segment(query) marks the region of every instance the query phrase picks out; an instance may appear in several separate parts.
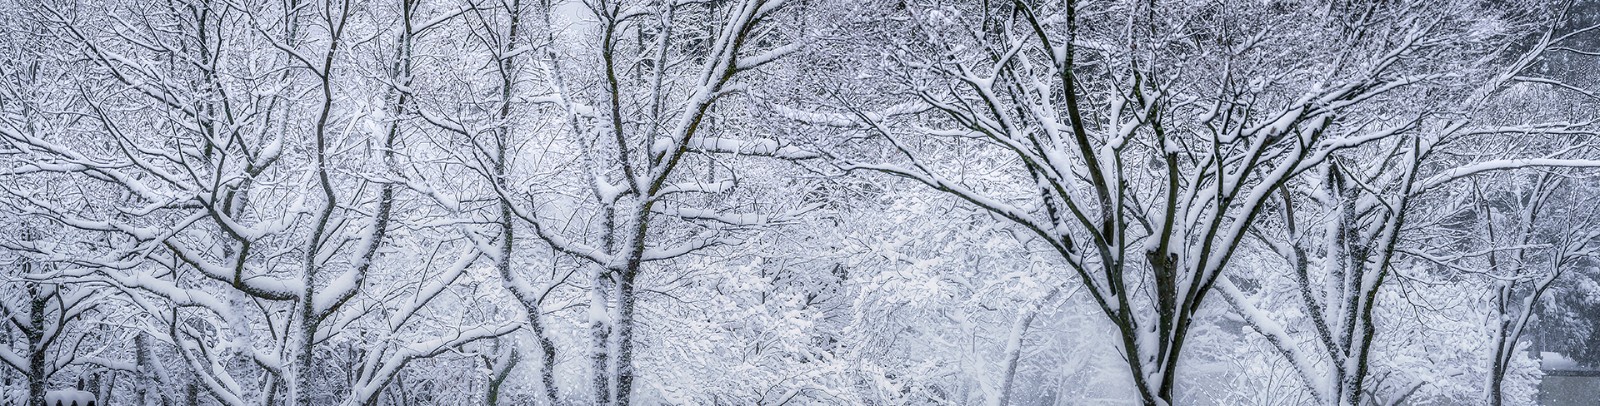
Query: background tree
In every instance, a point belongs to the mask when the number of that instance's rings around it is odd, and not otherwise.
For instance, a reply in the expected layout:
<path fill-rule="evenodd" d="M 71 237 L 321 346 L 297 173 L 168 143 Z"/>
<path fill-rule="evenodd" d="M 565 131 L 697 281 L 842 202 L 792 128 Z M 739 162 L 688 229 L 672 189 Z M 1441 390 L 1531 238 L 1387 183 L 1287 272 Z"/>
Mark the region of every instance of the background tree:
<path fill-rule="evenodd" d="M 899 42 L 881 53 L 893 63 L 875 76 L 894 79 L 887 92 L 914 106 L 874 104 L 882 97 L 835 95 L 834 112 L 795 112 L 794 118 L 819 125 L 850 119 L 878 144 L 866 151 L 894 151 L 892 156 L 847 154 L 857 146 L 838 151 L 847 171 L 876 171 L 906 178 L 963 198 L 1040 237 L 1116 327 L 1129 371 L 1146 404 L 1171 403 L 1183 343 L 1206 296 L 1268 200 L 1289 180 L 1318 166 L 1331 155 L 1406 132 L 1412 124 L 1364 113 L 1385 101 L 1421 94 L 1425 84 L 1451 77 L 1455 73 L 1421 61 L 1431 58 L 1478 58 L 1497 49 L 1476 44 L 1501 33 L 1472 31 L 1466 22 L 1446 21 L 1437 9 L 1453 9 L 1448 15 L 1492 15 L 1498 11 L 1468 4 L 1432 5 L 1429 12 L 1406 4 L 1370 5 L 1357 14 L 1341 8 L 1284 2 L 1262 13 L 1153 3 L 1133 5 L 1076 2 L 1032 4 L 1019 2 L 997 6 L 911 4 L 892 14 L 896 32 L 916 32 L 915 41 Z M 963 156 L 984 148 L 997 151 L 1009 161 L 1005 179 L 967 180 Z M 1328 64 L 1296 64 L 1297 55 L 1340 54 Z"/>

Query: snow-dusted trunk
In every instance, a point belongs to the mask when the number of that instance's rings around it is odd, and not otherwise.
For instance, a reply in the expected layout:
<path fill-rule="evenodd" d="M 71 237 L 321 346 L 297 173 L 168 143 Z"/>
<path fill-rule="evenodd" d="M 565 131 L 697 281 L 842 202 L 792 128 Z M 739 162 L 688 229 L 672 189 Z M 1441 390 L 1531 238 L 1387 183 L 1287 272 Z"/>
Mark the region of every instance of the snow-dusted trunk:
<path fill-rule="evenodd" d="M 1534 307 L 1546 291 L 1561 275 L 1560 265 L 1556 264 L 1548 275 L 1534 282 L 1527 294 L 1519 300 L 1513 299 L 1517 284 L 1515 280 L 1505 280 L 1498 283 L 1494 307 L 1495 325 L 1491 328 L 1493 335 L 1491 342 L 1494 348 L 1490 365 L 1490 375 L 1486 391 L 1487 403 L 1497 406 L 1504 404 L 1504 386 L 1507 373 L 1516 354 L 1518 345 L 1526 327 L 1531 320 Z"/>
<path fill-rule="evenodd" d="M 1519 337 L 1513 337 L 1526 321 L 1526 309 L 1512 309 L 1512 298 L 1516 285 L 1515 274 L 1507 276 L 1503 275 L 1498 277 L 1507 278 L 1495 282 L 1491 330 L 1491 344 L 1493 348 L 1489 365 L 1489 375 L 1486 390 L 1486 403 L 1492 406 L 1499 406 L 1503 404 L 1503 391 L 1505 375 Z M 1490 252 L 1490 270 L 1498 270 L 1499 264 L 1496 253 Z M 1491 210 L 1488 232 L 1491 243 L 1494 239 L 1493 217 Z M 1517 310 L 1523 310 L 1521 316 Z M 1488 205 L 1482 205 L 1486 210 Z M 1530 300 L 1537 300 L 1531 296 Z"/>
<path fill-rule="evenodd" d="M 313 394 L 311 389 L 314 378 L 312 371 L 315 365 L 315 337 L 316 331 L 315 314 L 311 299 L 301 300 L 298 306 L 298 324 L 293 332 L 294 356 L 292 375 L 292 384 L 289 388 L 294 406 L 313 406 Z M 307 282 L 305 295 L 308 299 L 314 293 L 309 287 L 313 285 Z"/>
<path fill-rule="evenodd" d="M 1006 406 L 1012 403 L 1013 392 L 1018 368 L 1021 362 L 1025 336 L 1030 326 L 1039 313 L 1042 307 L 1051 302 L 1061 291 L 1059 287 L 1053 289 L 1040 302 L 1025 309 L 1016 317 L 1009 329 L 1002 356 L 1002 365 L 1000 383 L 993 398 L 988 402 L 990 406 Z"/>
<path fill-rule="evenodd" d="M 521 359 L 520 354 L 515 348 L 507 348 L 502 354 L 491 360 L 486 360 L 490 375 L 488 383 L 485 389 L 485 406 L 499 406 L 503 385 Z"/>
<path fill-rule="evenodd" d="M 155 358 L 149 340 L 144 333 L 134 335 L 135 355 L 135 364 L 138 368 L 139 380 L 137 384 L 139 391 L 138 401 L 148 404 L 155 404 L 170 405 L 176 402 L 176 395 L 167 391 L 167 384 L 173 381 L 167 374 L 165 367 Z"/>
<path fill-rule="evenodd" d="M 635 375 L 634 362 L 635 307 L 637 302 L 635 283 L 636 271 L 624 271 L 617 286 L 618 307 L 615 327 L 616 353 L 616 395 L 614 405 L 619 406 L 626 406 L 630 404 Z"/>
<path fill-rule="evenodd" d="M 1507 366 L 1507 342 L 1515 343 L 1507 337 L 1511 316 L 1507 312 L 1507 297 L 1510 293 L 1511 285 L 1509 281 L 1501 281 L 1497 283 L 1494 302 L 1495 310 L 1493 315 L 1491 344 L 1494 348 L 1490 360 L 1490 374 L 1486 390 L 1486 402 L 1492 406 L 1501 406 L 1503 402 L 1503 387 L 1505 374 Z"/>
<path fill-rule="evenodd" d="M 1328 227 L 1326 246 L 1327 257 L 1325 261 L 1329 267 L 1330 302 L 1337 303 L 1335 316 L 1339 356 L 1336 360 L 1337 369 L 1334 375 L 1337 388 L 1336 400 L 1342 405 L 1359 405 L 1363 395 L 1361 391 L 1365 377 L 1357 371 L 1366 369 L 1366 354 L 1362 351 L 1371 337 L 1363 333 L 1366 320 L 1362 304 L 1365 297 L 1363 282 L 1365 258 L 1360 249 L 1361 243 L 1354 229 L 1356 221 L 1355 204 L 1357 192 L 1347 187 L 1344 176 L 1338 167 L 1328 168 L 1326 186 L 1334 208 L 1331 223 Z"/>
<path fill-rule="evenodd" d="M 554 375 L 556 348 L 550 337 L 545 324 L 541 302 L 544 297 L 533 292 L 526 292 L 517 282 L 521 277 L 516 275 L 511 263 L 514 247 L 515 235 L 510 203 L 507 199 L 501 199 L 500 215 L 502 219 L 501 228 L 500 258 L 496 263 L 496 268 L 504 282 L 527 312 L 528 327 L 540 351 L 536 366 L 542 388 L 541 393 L 546 405 L 556 405 L 559 397 Z"/>
<path fill-rule="evenodd" d="M 592 265 L 591 278 L 591 285 L 588 292 L 589 300 L 588 318 L 590 342 L 591 386 L 594 392 L 596 405 L 610 405 L 615 401 L 616 387 L 616 371 L 614 353 L 616 349 L 615 332 L 618 318 L 614 313 L 619 294 L 620 272 L 602 263 Z M 607 252 L 615 252 L 617 243 L 617 215 L 614 201 L 604 202 L 602 224 L 603 228 L 602 243 Z"/>
<path fill-rule="evenodd" d="M 613 375 L 610 355 L 612 351 L 612 318 L 610 312 L 612 291 L 616 288 L 612 271 L 602 266 L 594 266 L 591 276 L 591 286 L 589 294 L 589 312 L 588 316 L 590 345 L 589 354 L 592 373 L 591 386 L 595 396 L 594 405 L 609 405 L 612 400 Z"/>
<path fill-rule="evenodd" d="M 642 266 L 642 262 L 652 201 L 644 201 L 633 215 L 631 235 L 626 248 L 626 261 L 623 268 L 612 271 L 619 276 L 615 291 L 617 308 L 614 328 L 616 336 L 616 406 L 628 406 L 631 402 L 632 388 L 635 376 L 634 363 L 635 309 L 637 303 L 636 280 Z"/>
<path fill-rule="evenodd" d="M 530 315 L 530 330 L 534 336 L 536 342 L 540 348 L 539 361 L 539 372 L 543 395 L 548 404 L 555 405 L 559 398 L 558 390 L 555 379 L 555 372 L 556 348 L 545 327 L 541 316 L 535 315 Z"/>
<path fill-rule="evenodd" d="M 1002 360 L 1001 380 L 995 400 L 989 404 L 993 406 L 1005 406 L 1010 404 L 1017 370 L 1020 362 L 1023 338 L 1028 326 L 1036 314 L 1037 310 L 1029 310 L 1014 322 L 1008 334 Z"/>
<path fill-rule="evenodd" d="M 1531 320 L 1533 309 L 1535 305 L 1560 274 L 1560 270 L 1556 268 L 1552 274 L 1534 283 L 1529 293 L 1520 300 L 1511 300 L 1516 285 L 1514 281 L 1503 281 L 1497 289 L 1494 316 L 1497 320 L 1492 330 L 1493 336 L 1490 344 L 1495 346 L 1489 368 L 1490 373 L 1486 391 L 1487 403 L 1497 406 L 1504 404 L 1504 390 L 1505 380 L 1525 328 Z"/>
<path fill-rule="evenodd" d="M 29 406 L 45 406 L 45 399 L 46 385 L 49 372 L 48 356 L 45 329 L 47 307 L 50 301 L 49 296 L 41 292 L 42 287 L 36 282 L 30 282 L 28 287 L 29 319 L 30 325 L 22 329 L 28 342 L 29 357 L 26 375 L 28 391 L 27 396 Z M 30 268 L 28 264 L 23 264 L 25 275 Z"/>
<path fill-rule="evenodd" d="M 501 198 L 500 213 L 502 217 L 501 230 L 500 257 L 496 264 L 496 268 L 505 284 L 525 309 L 527 313 L 528 327 L 540 351 L 536 366 L 542 388 L 541 393 L 546 405 L 556 405 L 559 397 L 554 375 L 556 353 L 557 349 L 549 336 L 543 317 L 542 303 L 543 295 L 537 292 L 528 292 L 517 282 L 521 278 L 512 267 L 511 260 L 514 251 L 515 234 L 510 202 Z"/>

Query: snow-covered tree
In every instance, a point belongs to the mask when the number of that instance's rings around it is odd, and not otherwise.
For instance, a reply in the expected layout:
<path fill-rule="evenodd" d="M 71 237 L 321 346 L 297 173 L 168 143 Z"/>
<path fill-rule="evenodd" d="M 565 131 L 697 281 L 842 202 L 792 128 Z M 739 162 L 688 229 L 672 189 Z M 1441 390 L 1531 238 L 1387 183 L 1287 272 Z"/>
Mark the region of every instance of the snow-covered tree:
<path fill-rule="evenodd" d="M 687 0 L 0 0 L 0 318 L 0 403 L 38 403 L 45 392 L 78 388 L 113 404 L 342 405 L 459 404 L 1348 404 L 1526 402 L 1539 381 L 1534 351 L 1566 351 L 1583 359 L 1597 299 L 1593 200 L 1597 195 L 1597 6 L 1594 1 L 1521 1 Z"/>
<path fill-rule="evenodd" d="M 1249 11 L 1217 3 L 1016 2 L 989 5 L 905 2 L 881 16 L 892 22 L 866 38 L 910 37 L 880 51 L 884 67 L 859 74 L 855 83 L 883 82 L 865 96 L 842 91 L 830 95 L 829 110 L 791 110 L 791 118 L 851 135 L 831 144 L 874 143 L 874 147 L 834 145 L 841 167 L 848 172 L 877 172 L 905 178 L 968 201 L 1037 236 L 1115 327 L 1126 364 L 1145 404 L 1171 403 L 1185 341 L 1206 298 L 1268 202 L 1292 179 L 1320 168 L 1332 156 L 1417 130 L 1416 117 L 1376 113 L 1478 71 L 1438 60 L 1474 61 L 1492 57 L 1518 33 L 1495 25 L 1513 13 L 1470 3 L 1402 3 L 1337 6 L 1285 1 Z M 1307 55 L 1338 55 L 1325 61 L 1307 63 Z M 974 157 L 995 163 L 973 172 Z"/>

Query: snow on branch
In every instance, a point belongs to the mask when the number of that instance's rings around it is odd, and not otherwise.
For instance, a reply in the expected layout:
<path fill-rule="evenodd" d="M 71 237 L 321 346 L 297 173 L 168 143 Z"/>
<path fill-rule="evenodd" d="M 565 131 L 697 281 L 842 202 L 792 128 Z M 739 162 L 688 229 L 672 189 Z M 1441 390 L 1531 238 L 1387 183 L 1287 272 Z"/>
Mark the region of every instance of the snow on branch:
<path fill-rule="evenodd" d="M 819 158 L 820 154 L 791 145 L 785 145 L 776 140 L 742 140 L 713 137 L 697 137 L 689 141 L 688 150 L 705 153 L 723 153 L 777 158 L 787 160 L 806 160 Z"/>
<path fill-rule="evenodd" d="M 1415 188 L 1416 192 L 1421 193 L 1451 182 L 1476 175 L 1489 172 L 1531 168 L 1600 168 L 1600 159 L 1565 159 L 1543 158 L 1530 158 L 1526 159 L 1514 159 L 1492 160 L 1446 170 L 1432 176 L 1420 182 L 1419 186 Z"/>

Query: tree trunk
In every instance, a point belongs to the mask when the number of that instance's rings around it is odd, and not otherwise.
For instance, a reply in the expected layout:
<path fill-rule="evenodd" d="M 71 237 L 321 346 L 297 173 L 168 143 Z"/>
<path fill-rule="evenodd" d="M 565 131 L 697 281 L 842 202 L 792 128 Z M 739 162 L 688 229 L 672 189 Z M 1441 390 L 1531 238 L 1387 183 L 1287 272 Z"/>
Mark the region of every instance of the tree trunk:
<path fill-rule="evenodd" d="M 48 376 L 44 331 L 45 315 L 48 298 L 42 294 L 40 285 L 36 283 L 30 283 L 29 289 L 30 299 L 30 327 L 24 331 L 29 343 L 28 400 L 30 406 L 45 406 L 46 383 Z M 25 264 L 24 273 L 29 272 Z"/>
<path fill-rule="evenodd" d="M 618 351 L 616 362 L 617 371 L 616 406 L 628 406 L 630 402 L 632 385 L 634 380 L 633 361 L 633 322 L 635 302 L 634 281 L 635 271 L 631 269 L 623 273 L 621 282 L 618 287 L 619 297 L 618 309 L 619 316 L 615 326 Z"/>
<path fill-rule="evenodd" d="M 509 353 L 503 361 L 499 360 L 490 360 L 491 377 L 486 389 L 485 398 L 485 404 L 488 406 L 497 406 L 499 403 L 499 397 L 503 383 L 514 369 L 515 365 L 520 362 L 520 356 L 515 348 L 511 348 Z"/>
<path fill-rule="evenodd" d="M 1503 366 L 1496 362 L 1497 365 L 1495 369 L 1491 371 L 1491 376 L 1488 391 L 1488 404 L 1492 406 L 1501 406 L 1503 403 L 1503 383 L 1505 372 Z"/>
<path fill-rule="evenodd" d="M 591 288 L 590 319 L 591 353 L 591 365 L 593 372 L 591 385 L 595 395 L 594 405 L 609 405 L 612 399 L 610 389 L 611 368 L 609 358 L 611 338 L 611 327 L 608 318 L 608 296 L 607 292 L 611 273 L 609 269 L 601 268 L 595 271 L 594 284 Z"/>
<path fill-rule="evenodd" d="M 1004 364 L 998 395 L 991 406 L 1005 406 L 1010 404 L 1013 387 L 1023 345 L 1023 337 L 1029 325 L 1039 310 L 1035 308 L 1027 311 L 1015 321 L 1009 334 L 1003 360 Z"/>
<path fill-rule="evenodd" d="M 559 398 L 554 376 L 556 349 L 552 341 L 547 334 L 540 315 L 536 312 L 530 312 L 530 327 L 540 347 L 540 366 L 541 382 L 543 386 L 543 393 L 548 405 L 556 405 Z"/>
<path fill-rule="evenodd" d="M 1492 342 L 1494 348 L 1490 364 L 1490 376 L 1487 391 L 1487 403 L 1491 406 L 1501 406 L 1503 402 L 1503 383 L 1506 366 L 1507 334 L 1508 315 L 1506 311 L 1506 298 L 1509 293 L 1507 283 L 1503 281 L 1499 283 L 1495 298 L 1494 336 Z"/>
<path fill-rule="evenodd" d="M 311 391 L 313 359 L 313 353 L 315 346 L 315 318 L 312 292 L 308 288 L 300 304 L 300 317 L 301 325 L 297 333 L 296 342 L 297 349 L 294 364 L 293 404 L 297 406 L 309 406 L 313 405 Z M 313 282 L 307 277 L 307 287 Z"/>

